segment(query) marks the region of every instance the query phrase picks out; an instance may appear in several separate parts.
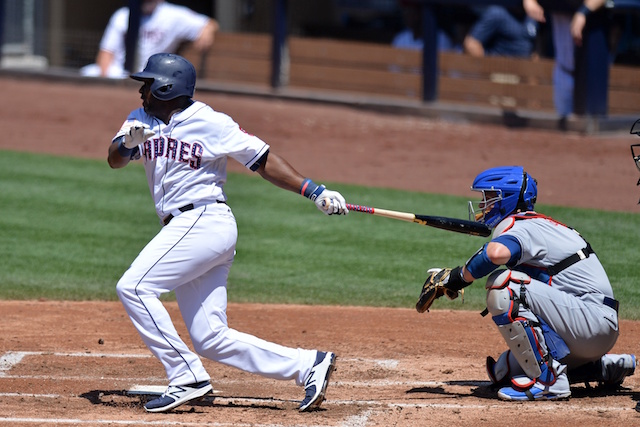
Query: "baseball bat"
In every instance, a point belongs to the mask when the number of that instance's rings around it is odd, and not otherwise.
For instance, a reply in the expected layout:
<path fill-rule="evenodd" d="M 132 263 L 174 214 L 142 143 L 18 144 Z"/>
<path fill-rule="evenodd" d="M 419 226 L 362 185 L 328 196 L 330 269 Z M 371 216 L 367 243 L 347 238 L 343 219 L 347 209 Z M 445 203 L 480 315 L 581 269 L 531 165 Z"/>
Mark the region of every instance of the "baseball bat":
<path fill-rule="evenodd" d="M 491 235 L 491 229 L 486 225 L 476 222 L 454 218 L 428 215 L 422 215 L 410 213 L 357 205 L 347 203 L 346 205 L 348 210 L 359 212 L 410 222 L 455 232 L 483 237 L 487 237 Z"/>

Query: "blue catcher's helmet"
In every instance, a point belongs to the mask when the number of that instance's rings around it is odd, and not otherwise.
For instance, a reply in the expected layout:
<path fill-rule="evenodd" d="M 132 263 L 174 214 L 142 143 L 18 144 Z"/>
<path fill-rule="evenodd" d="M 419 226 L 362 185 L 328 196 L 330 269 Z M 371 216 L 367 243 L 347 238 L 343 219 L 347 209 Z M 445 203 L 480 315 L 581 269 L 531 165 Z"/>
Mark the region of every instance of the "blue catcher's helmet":
<path fill-rule="evenodd" d="M 497 226 L 502 220 L 518 210 L 525 211 L 533 210 L 537 197 L 537 181 L 532 177 L 520 166 L 503 166 L 489 169 L 482 172 L 475 178 L 471 190 L 482 192 L 482 199 L 478 204 L 478 211 L 475 213 L 473 202 L 469 202 L 470 219 L 483 223 L 491 228 Z"/>
<path fill-rule="evenodd" d="M 159 53 L 153 55 L 149 58 L 143 71 L 129 75 L 131 78 L 140 81 L 151 81 L 151 85 L 150 89 L 153 96 L 159 100 L 166 101 L 174 99 L 180 96 L 184 96 L 193 97 L 196 79 L 196 72 L 194 66 L 187 60 L 179 55 L 168 53 Z"/>

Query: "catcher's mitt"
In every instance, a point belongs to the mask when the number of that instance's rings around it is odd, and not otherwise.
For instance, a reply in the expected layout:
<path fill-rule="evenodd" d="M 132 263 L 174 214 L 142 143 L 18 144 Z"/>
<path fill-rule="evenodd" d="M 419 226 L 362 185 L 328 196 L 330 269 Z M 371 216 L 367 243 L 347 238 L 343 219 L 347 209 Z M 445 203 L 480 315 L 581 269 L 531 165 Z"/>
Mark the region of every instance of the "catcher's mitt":
<path fill-rule="evenodd" d="M 416 304 L 416 310 L 420 313 L 422 313 L 429 310 L 434 301 L 444 295 L 445 295 L 452 300 L 458 297 L 464 290 L 457 291 L 447 288 L 453 270 L 453 274 L 459 274 L 460 267 L 456 267 L 455 269 L 447 268 L 435 268 L 427 270 L 429 274 L 424 284 L 418 301 Z"/>

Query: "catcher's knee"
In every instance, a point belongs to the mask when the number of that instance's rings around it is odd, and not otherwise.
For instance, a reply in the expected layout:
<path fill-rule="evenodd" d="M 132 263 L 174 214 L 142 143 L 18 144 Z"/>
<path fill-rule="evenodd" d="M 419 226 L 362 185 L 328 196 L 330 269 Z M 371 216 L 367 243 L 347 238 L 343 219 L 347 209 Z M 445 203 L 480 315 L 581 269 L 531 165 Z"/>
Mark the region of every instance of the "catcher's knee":
<path fill-rule="evenodd" d="M 485 286 L 487 290 L 486 301 L 487 309 L 492 316 L 496 316 L 508 314 L 513 319 L 517 316 L 518 308 L 518 304 L 512 290 L 508 287 L 510 283 L 529 283 L 531 280 L 529 276 L 521 272 L 509 270 L 496 270 L 488 276 L 487 281 Z"/>
<path fill-rule="evenodd" d="M 529 283 L 531 280 L 529 276 L 523 273 L 509 270 L 499 270 L 494 272 L 488 277 L 486 286 L 487 292 L 487 309 L 492 314 L 492 319 L 497 326 L 500 333 L 509 347 L 511 353 L 527 376 L 533 379 L 545 376 L 541 381 L 551 382 L 555 380 L 553 375 L 549 375 L 543 360 L 544 352 L 540 347 L 537 334 L 530 322 L 519 316 L 519 300 L 509 285 L 513 283 L 519 285 Z"/>

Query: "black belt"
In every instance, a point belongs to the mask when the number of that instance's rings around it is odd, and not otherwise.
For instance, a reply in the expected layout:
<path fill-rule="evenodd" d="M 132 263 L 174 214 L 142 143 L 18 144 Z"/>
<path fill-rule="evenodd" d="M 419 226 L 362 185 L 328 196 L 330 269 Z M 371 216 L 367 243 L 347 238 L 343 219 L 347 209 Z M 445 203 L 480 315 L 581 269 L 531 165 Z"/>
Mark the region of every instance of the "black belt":
<path fill-rule="evenodd" d="M 195 207 L 193 203 L 181 207 L 177 209 L 181 212 L 186 212 L 194 209 Z M 174 215 L 170 214 L 168 216 L 163 219 L 163 225 L 168 225 L 170 221 L 174 218 Z M 216 203 L 226 204 L 226 202 L 225 201 L 217 200 Z"/>
<path fill-rule="evenodd" d="M 603 304 L 614 309 L 616 312 L 617 314 L 619 307 L 619 301 L 615 300 L 606 296 L 604 298 Z"/>

